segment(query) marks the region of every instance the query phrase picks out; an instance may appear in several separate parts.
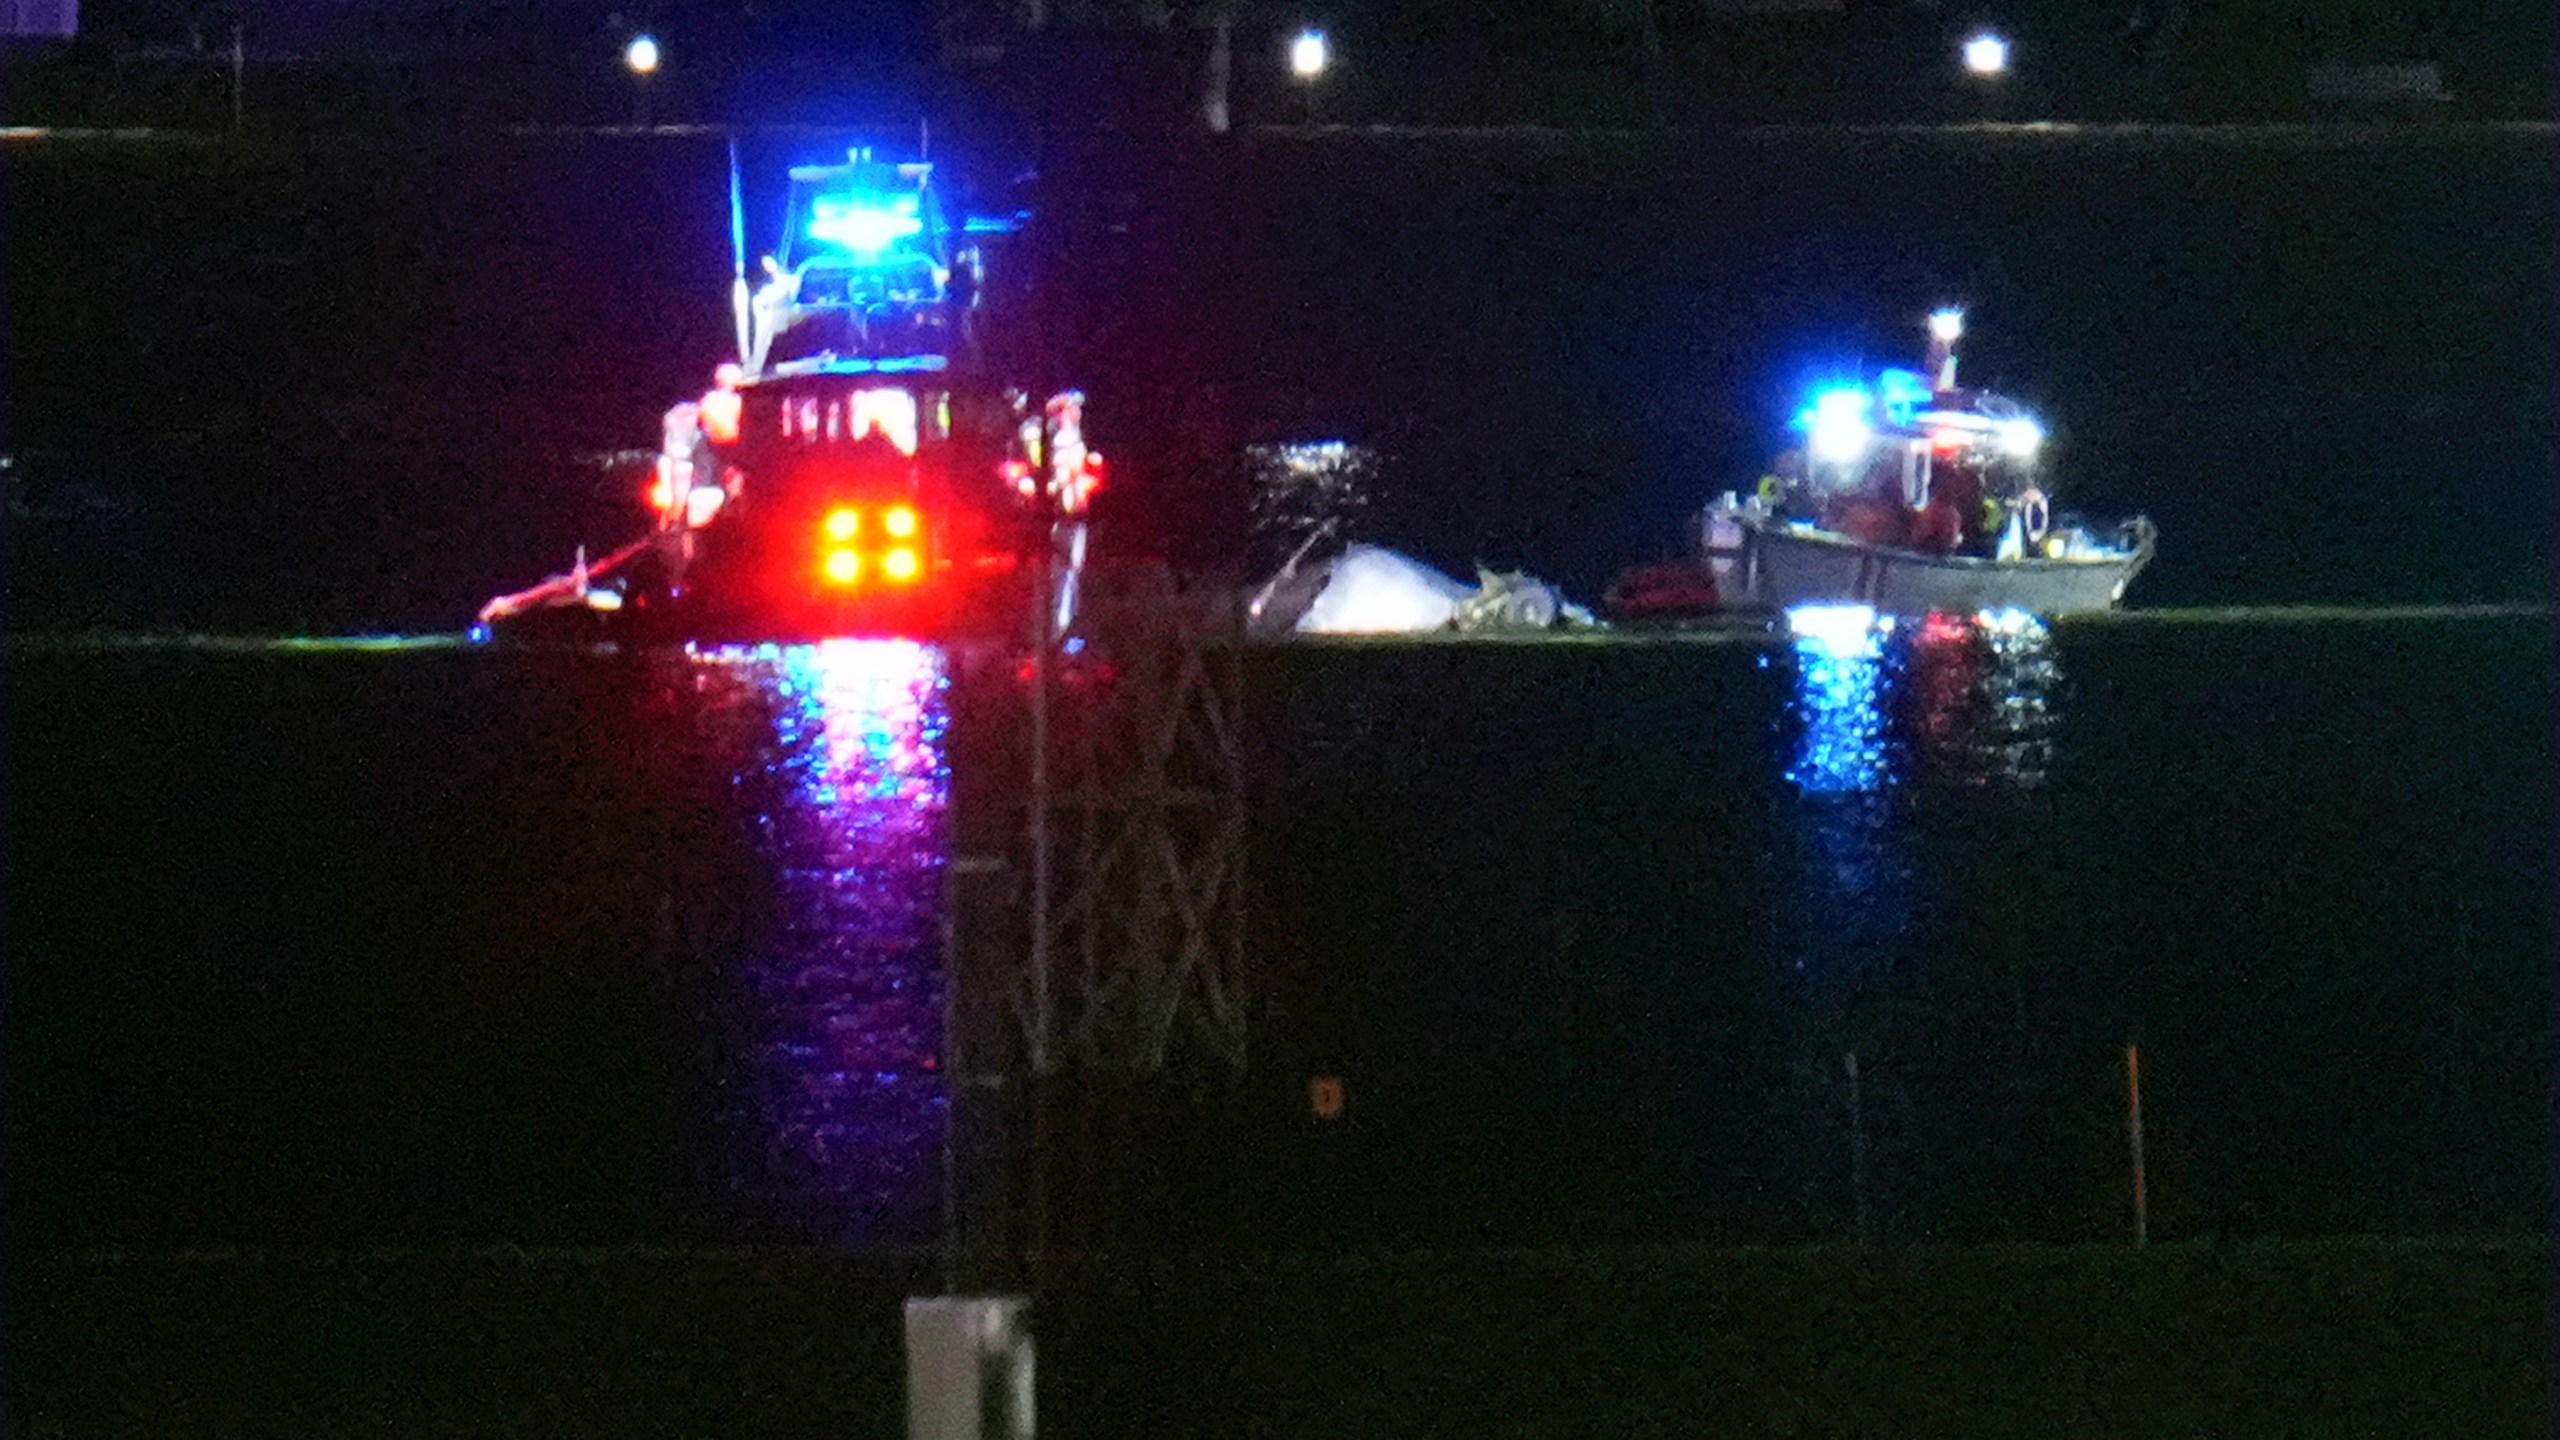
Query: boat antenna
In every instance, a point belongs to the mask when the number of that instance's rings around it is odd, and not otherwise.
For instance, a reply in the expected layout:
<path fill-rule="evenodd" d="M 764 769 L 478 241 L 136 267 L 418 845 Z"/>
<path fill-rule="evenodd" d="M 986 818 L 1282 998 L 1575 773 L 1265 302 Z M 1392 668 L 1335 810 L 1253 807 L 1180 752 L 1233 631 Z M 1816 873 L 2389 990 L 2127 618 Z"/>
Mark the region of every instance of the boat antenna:
<path fill-rule="evenodd" d="M 742 367 L 748 364 L 750 341 L 750 299 L 746 271 L 745 238 L 740 164 L 736 134 L 733 130 L 728 139 L 730 226 L 733 254 L 733 276 L 732 299 L 739 362 Z"/>

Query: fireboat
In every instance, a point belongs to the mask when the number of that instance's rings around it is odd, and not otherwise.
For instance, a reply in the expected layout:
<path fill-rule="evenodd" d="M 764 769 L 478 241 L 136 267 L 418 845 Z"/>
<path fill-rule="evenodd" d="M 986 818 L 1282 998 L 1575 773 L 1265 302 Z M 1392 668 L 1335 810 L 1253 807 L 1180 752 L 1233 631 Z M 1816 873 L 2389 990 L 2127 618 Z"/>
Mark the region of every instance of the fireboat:
<path fill-rule="evenodd" d="M 646 531 L 622 548 L 483 605 L 473 635 L 753 643 L 881 634 L 935 639 L 1003 626 L 1011 616 L 1024 554 L 1037 555 L 1044 521 L 1070 577 L 1084 555 L 1086 509 L 1102 481 L 1102 458 L 1083 442 L 1083 395 L 1064 391 L 1037 407 L 993 372 L 986 340 L 986 250 L 979 237 L 1011 233 L 1014 220 L 952 219 L 929 162 L 889 162 L 855 148 L 841 164 L 793 166 L 781 241 L 751 293 L 735 147 L 730 191 L 737 357 L 718 365 L 710 391 L 669 409 L 643 501 Z"/>
<path fill-rule="evenodd" d="M 1622 577 L 1613 608 L 1625 613 L 1678 608 L 1703 616 L 1775 612 L 1813 605 L 1865 606 L 1884 616 L 2013 611 L 2048 618 L 2114 609 L 2154 555 L 2157 529 L 2139 514 L 2108 531 L 2057 520 L 2038 462 L 2046 432 L 2039 419 L 2005 396 L 1958 388 L 1954 347 L 1963 332 L 1962 312 L 1944 308 L 1932 314 L 1926 374 L 1887 368 L 1874 381 L 1825 390 L 1795 420 L 1805 442 L 1779 456 L 1753 495 L 1717 497 L 1700 515 L 1690 564 L 1654 567 Z"/>

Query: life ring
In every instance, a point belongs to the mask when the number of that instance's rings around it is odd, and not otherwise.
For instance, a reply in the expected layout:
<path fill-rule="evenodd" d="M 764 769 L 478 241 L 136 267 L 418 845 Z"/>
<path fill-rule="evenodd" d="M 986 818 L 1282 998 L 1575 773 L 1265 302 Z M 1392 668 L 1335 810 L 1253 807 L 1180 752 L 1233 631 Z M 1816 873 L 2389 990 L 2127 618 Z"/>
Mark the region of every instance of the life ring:
<path fill-rule="evenodd" d="M 2031 487 L 2021 493 L 2018 504 L 2025 540 L 2030 547 L 2040 546 L 2049 528 L 2049 506 L 2046 496 L 2038 489 Z"/>

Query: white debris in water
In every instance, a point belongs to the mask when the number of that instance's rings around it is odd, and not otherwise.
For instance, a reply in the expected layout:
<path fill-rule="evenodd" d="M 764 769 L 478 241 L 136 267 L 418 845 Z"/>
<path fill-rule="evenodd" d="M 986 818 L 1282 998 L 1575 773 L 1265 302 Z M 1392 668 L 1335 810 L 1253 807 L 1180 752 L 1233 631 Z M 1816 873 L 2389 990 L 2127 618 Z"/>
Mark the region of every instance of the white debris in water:
<path fill-rule="evenodd" d="M 1297 622 L 1297 631 L 1318 634 L 1381 634 L 1426 632 L 1449 628 L 1460 601 L 1475 593 L 1462 583 L 1412 559 L 1378 547 L 1353 544 L 1329 564 L 1326 582 Z"/>
<path fill-rule="evenodd" d="M 1452 630 L 1468 632 L 1551 629 L 1560 623 L 1580 627 L 1597 625 L 1589 610 L 1568 603 L 1553 586 L 1523 574 L 1478 570 L 1478 583 L 1474 588 L 1408 557 L 1378 547 L 1354 544 L 1326 566 L 1320 588 L 1293 625 L 1297 632 L 1315 634 L 1408 634 Z M 1285 575 L 1265 591 L 1277 590 Z"/>

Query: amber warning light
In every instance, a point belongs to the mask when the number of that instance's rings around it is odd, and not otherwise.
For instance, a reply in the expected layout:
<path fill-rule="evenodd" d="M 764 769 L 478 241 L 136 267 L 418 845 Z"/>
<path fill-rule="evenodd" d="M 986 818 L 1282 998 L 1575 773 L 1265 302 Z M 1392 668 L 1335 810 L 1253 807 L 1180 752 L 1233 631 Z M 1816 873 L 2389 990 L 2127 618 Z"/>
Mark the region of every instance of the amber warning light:
<path fill-rule="evenodd" d="M 924 571 L 921 555 L 913 544 L 899 544 L 867 556 L 856 546 L 871 528 L 866 518 L 876 518 L 878 530 L 892 540 L 911 541 L 921 532 L 921 518 L 913 508 L 901 505 L 886 508 L 875 517 L 865 517 L 857 508 L 841 507 L 828 511 L 821 523 L 823 577 L 828 584 L 839 587 L 855 585 L 876 568 L 876 573 L 892 583 L 905 584 L 919 579 Z"/>

